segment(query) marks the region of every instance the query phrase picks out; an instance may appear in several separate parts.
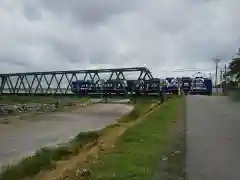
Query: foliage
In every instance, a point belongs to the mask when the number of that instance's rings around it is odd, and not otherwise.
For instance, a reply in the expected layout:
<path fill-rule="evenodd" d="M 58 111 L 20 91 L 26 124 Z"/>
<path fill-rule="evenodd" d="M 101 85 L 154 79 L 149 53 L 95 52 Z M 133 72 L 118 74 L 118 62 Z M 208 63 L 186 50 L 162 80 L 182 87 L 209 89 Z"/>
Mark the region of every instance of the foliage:
<path fill-rule="evenodd" d="M 229 64 L 229 70 L 227 74 L 227 75 L 230 79 L 230 81 L 235 81 L 239 82 L 240 80 L 240 58 L 234 58 Z"/>

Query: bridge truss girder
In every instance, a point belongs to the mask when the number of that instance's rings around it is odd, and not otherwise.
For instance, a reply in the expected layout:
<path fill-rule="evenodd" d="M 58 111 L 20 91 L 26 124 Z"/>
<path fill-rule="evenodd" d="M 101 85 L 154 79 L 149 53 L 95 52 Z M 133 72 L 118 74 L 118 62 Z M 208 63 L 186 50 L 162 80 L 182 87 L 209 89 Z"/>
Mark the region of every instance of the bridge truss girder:
<path fill-rule="evenodd" d="M 23 94 L 28 95 L 43 94 L 41 95 L 53 94 L 64 95 L 71 94 L 71 82 L 78 80 L 86 80 L 95 81 L 103 79 L 108 80 L 128 80 L 127 73 L 136 73 L 132 79 L 141 80 L 146 80 L 153 79 L 151 72 L 147 68 L 143 67 L 137 67 L 135 68 L 128 68 L 106 69 L 83 70 L 65 71 L 38 72 L 22 73 L 0 74 L 0 94 Z"/>

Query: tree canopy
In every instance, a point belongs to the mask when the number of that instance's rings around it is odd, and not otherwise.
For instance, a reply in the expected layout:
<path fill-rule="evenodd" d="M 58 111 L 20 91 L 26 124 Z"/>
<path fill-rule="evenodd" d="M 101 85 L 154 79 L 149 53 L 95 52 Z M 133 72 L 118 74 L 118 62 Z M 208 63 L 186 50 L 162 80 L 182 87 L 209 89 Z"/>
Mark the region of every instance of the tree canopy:
<path fill-rule="evenodd" d="M 229 64 L 228 69 L 229 67 L 229 70 L 227 74 L 227 76 L 230 76 L 231 78 L 231 80 L 235 81 L 240 82 L 240 58 L 234 58 Z"/>

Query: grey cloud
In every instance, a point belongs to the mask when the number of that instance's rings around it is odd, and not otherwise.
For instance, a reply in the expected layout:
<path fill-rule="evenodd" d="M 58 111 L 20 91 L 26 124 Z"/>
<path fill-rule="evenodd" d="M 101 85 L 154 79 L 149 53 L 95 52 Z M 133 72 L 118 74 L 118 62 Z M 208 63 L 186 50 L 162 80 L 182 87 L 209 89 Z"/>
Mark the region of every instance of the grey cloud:
<path fill-rule="evenodd" d="M 178 68 L 215 68 L 211 59 L 215 56 L 220 55 L 223 63 L 228 61 L 238 48 L 240 41 L 239 36 L 240 28 L 240 24 L 238 20 L 240 9 L 240 0 L 197 1 L 173 0 L 175 1 L 163 0 L 149 0 L 119 1 L 115 0 L 97 1 L 73 0 L 69 1 L 61 0 L 42 0 L 34 1 L 27 0 L 9 5 L 0 4 L 0 12 L 2 16 L 0 18 L 0 72 L 14 71 L 67 70 L 68 69 L 122 67 L 141 66 L 145 65 L 150 68 L 155 76 L 168 76 L 172 74 L 171 70 Z"/>
<path fill-rule="evenodd" d="M 68 15 L 72 17 L 75 21 L 81 22 L 85 24 L 90 25 L 98 24 L 106 20 L 110 17 L 117 14 L 120 14 L 127 11 L 133 10 L 139 0 L 130 0 L 132 1 L 124 0 L 120 1 L 116 0 L 93 0 L 89 1 L 85 0 L 68 0 L 70 1 L 62 0 L 39 0 L 39 1 L 38 5 L 51 12 L 57 13 L 59 15 Z"/>
<path fill-rule="evenodd" d="M 5 54 L 3 53 L 0 55 L 1 63 L 8 64 L 11 66 L 13 66 L 24 67 L 24 68 L 28 67 L 28 65 L 25 60 L 18 55 L 20 54 L 15 54 L 17 55 L 13 56 L 10 54 Z M 11 69 L 8 70 L 11 72 Z"/>
<path fill-rule="evenodd" d="M 24 14 L 27 19 L 31 21 L 38 20 L 40 20 L 42 15 L 41 12 L 41 10 L 32 4 L 26 4 L 24 7 L 23 12 L 24 10 Z"/>
<path fill-rule="evenodd" d="M 79 46 L 75 44 L 70 44 L 66 42 L 62 41 L 59 41 L 55 39 L 48 39 L 49 45 L 51 46 L 51 50 L 55 51 L 58 54 L 66 59 L 71 63 L 75 63 L 76 62 L 80 63 L 84 61 L 84 59 L 82 59 L 84 56 L 80 46 Z"/>

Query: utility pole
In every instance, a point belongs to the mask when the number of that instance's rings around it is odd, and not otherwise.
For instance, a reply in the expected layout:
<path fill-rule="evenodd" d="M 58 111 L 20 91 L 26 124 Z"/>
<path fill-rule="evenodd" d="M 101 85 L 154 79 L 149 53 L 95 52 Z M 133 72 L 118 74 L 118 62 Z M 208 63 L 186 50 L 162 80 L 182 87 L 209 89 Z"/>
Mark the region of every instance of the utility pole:
<path fill-rule="evenodd" d="M 227 64 L 225 64 L 224 67 L 224 80 L 223 89 L 223 93 L 226 94 L 227 92 Z"/>
<path fill-rule="evenodd" d="M 211 73 L 210 71 L 209 76 L 212 81 L 212 72 Z"/>
<path fill-rule="evenodd" d="M 220 60 L 220 58 L 218 55 L 215 59 L 214 57 L 213 60 L 216 66 L 215 67 L 215 83 L 216 91 L 218 92 L 217 82 L 218 78 L 218 68 Z"/>
<path fill-rule="evenodd" d="M 226 84 L 227 82 L 227 64 L 225 64 L 224 69 L 224 74 L 225 76 L 224 75 L 225 81 Z"/>
<path fill-rule="evenodd" d="M 223 73 L 223 69 L 221 67 L 220 69 L 220 83 L 222 81 Z"/>
<path fill-rule="evenodd" d="M 223 74 L 224 76 L 223 72 L 224 74 L 224 69 L 222 67 L 220 70 L 220 82 L 222 90 L 223 88 Z"/>

